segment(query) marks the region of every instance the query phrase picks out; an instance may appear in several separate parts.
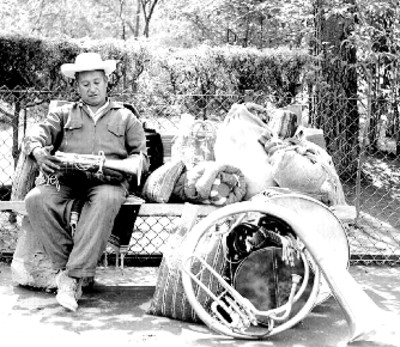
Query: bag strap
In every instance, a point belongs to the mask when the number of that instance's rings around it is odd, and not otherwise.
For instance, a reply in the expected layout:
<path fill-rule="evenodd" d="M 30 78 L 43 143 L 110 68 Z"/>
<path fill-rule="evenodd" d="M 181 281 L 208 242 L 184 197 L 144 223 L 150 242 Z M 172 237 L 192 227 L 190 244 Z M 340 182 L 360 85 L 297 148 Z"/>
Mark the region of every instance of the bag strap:
<path fill-rule="evenodd" d="M 123 103 L 123 106 L 127 109 L 131 111 L 139 120 L 140 116 L 138 109 L 132 104 L 128 103 Z"/>

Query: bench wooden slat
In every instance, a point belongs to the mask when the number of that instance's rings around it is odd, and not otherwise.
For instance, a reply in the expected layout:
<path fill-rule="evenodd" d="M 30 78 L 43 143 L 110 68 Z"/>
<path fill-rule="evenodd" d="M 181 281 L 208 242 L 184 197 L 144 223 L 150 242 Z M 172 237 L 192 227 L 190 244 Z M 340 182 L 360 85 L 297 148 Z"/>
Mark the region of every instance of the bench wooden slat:
<path fill-rule="evenodd" d="M 162 215 L 170 216 L 177 215 L 175 216 L 182 215 L 184 208 L 185 204 L 169 204 L 146 203 L 141 206 L 139 213 L 139 216 L 143 216 Z M 213 211 L 215 211 L 219 207 L 208 205 L 199 205 L 198 212 L 198 216 L 203 216 L 207 215 Z"/>
<path fill-rule="evenodd" d="M 12 211 L 23 214 L 26 214 L 26 211 L 24 201 L 0 201 L 0 211 Z"/>
<path fill-rule="evenodd" d="M 160 136 L 162 137 L 161 138 L 163 143 L 164 156 L 164 160 L 167 161 L 170 159 L 172 151 L 172 147 L 173 141 L 176 135 L 172 135 L 164 134 Z"/>
<path fill-rule="evenodd" d="M 129 201 L 123 205 L 130 205 L 132 206 L 141 205 L 139 215 L 144 216 L 156 216 L 160 215 L 171 216 L 181 216 L 184 209 L 185 204 L 178 204 L 147 203 L 141 204 L 133 203 Z M 26 214 L 26 211 L 24 201 L 0 201 L 0 211 L 13 211 L 22 214 Z M 203 216 L 207 215 L 218 208 L 218 207 L 211 205 L 199 205 L 198 214 L 199 216 Z"/>
<path fill-rule="evenodd" d="M 144 203 L 142 204 L 134 203 L 128 198 L 127 202 L 123 205 L 140 205 L 141 207 L 139 213 L 140 216 L 157 216 L 161 215 L 170 216 L 178 216 L 182 215 L 185 204 L 173 203 L 169 203 L 165 204 L 161 203 Z M 332 209 L 336 216 L 344 223 L 354 222 L 356 218 L 356 209 L 352 206 L 334 206 Z M 0 211 L 12 211 L 26 215 L 26 211 L 24 201 L 0 201 Z M 205 216 L 219 208 L 219 207 L 212 205 L 199 205 L 198 212 L 198 216 Z"/>

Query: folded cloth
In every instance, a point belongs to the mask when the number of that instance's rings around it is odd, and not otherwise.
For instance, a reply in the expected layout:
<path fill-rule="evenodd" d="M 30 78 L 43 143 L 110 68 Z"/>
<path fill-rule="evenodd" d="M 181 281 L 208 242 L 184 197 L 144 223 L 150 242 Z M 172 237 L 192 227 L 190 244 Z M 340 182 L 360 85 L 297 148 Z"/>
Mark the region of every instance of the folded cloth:
<path fill-rule="evenodd" d="M 321 147 L 307 140 L 285 139 L 282 145 L 272 146 L 269 150 L 270 162 L 272 166 L 272 175 L 276 184 L 282 188 L 287 188 L 296 192 L 309 195 L 329 206 L 346 204 L 343 189 L 338 175 L 336 172 L 331 156 Z M 268 148 L 266 143 L 265 148 Z"/>
<path fill-rule="evenodd" d="M 247 191 L 246 181 L 241 170 L 230 165 L 222 164 L 212 161 L 202 161 L 182 175 L 176 186 L 174 193 L 175 197 L 179 197 L 181 200 L 195 203 L 210 204 L 221 206 L 240 201 L 243 199 Z"/>

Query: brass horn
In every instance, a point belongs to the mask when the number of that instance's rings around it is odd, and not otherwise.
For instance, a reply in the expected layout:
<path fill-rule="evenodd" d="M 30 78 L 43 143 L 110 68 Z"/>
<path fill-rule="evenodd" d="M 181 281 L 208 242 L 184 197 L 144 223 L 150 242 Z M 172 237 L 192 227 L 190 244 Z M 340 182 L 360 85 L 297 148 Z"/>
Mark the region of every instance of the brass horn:
<path fill-rule="evenodd" d="M 349 342 L 372 339 L 378 335 L 377 323 L 380 318 L 384 319 L 386 331 L 390 336 L 396 330 L 395 324 L 389 324 L 393 317 L 378 307 L 348 272 L 349 249 L 344 229 L 340 221 L 329 208 L 314 199 L 296 194 L 289 194 L 263 201 L 247 201 L 226 206 L 213 212 L 199 222 L 190 232 L 185 245 L 185 255 L 182 260 L 182 281 L 188 300 L 197 314 L 209 328 L 220 333 L 237 338 L 258 339 L 273 335 L 289 328 L 304 318 L 320 302 L 326 299 L 326 295 L 322 298 L 318 296 L 319 286 L 325 281 L 342 309 L 350 329 Z M 247 218 L 254 215 L 271 216 L 285 222 L 294 232 L 298 240 L 301 257 L 305 269 L 303 277 L 310 273 L 307 268 L 311 268 L 315 275 L 311 292 L 302 309 L 295 315 L 286 320 L 296 299 L 301 293 L 303 287 L 293 283 L 289 300 L 284 306 L 268 311 L 259 310 L 247 298 L 242 295 L 204 260 L 197 251 L 203 237 L 226 237 L 233 228 Z M 213 292 L 201 279 L 205 273 L 209 281 L 212 276 L 219 285 L 213 287 Z M 266 329 L 260 328 L 261 317 L 267 317 Z M 198 299 L 201 291 L 203 296 L 209 296 L 209 300 L 202 300 L 201 304 Z M 282 323 L 279 318 L 285 316 Z M 194 264 L 197 270 L 193 272 Z M 394 321 L 398 322 L 397 315 Z"/>
<path fill-rule="evenodd" d="M 187 257 L 183 265 L 183 270 L 186 275 L 208 295 L 212 300 L 210 307 L 211 316 L 196 299 L 194 291 L 190 289 L 186 291 L 188 298 L 194 309 L 203 321 L 213 330 L 236 338 L 251 339 L 259 339 L 279 333 L 291 327 L 300 321 L 314 306 L 318 292 L 318 282 L 320 278 L 320 272 L 318 271 L 314 281 L 312 292 L 303 308 L 288 320 L 294 304 L 304 292 L 309 276 L 309 269 L 306 265 L 306 275 L 303 279 L 297 275 L 292 275 L 292 284 L 289 297 L 286 304 L 274 309 L 266 310 L 261 310 L 255 307 L 251 301 L 244 297 L 236 290 L 202 258 L 196 255 Z M 222 290 L 217 294 L 212 292 L 200 279 L 199 273 L 195 274 L 191 272 L 192 262 L 197 262 L 201 264 L 202 268 L 201 272 L 208 271 L 219 283 Z M 257 331 L 252 330 L 251 327 L 259 325 L 261 318 L 264 326 L 267 321 L 268 323 L 265 328 L 262 328 Z M 308 264 L 308 260 L 302 255 L 304 264 Z M 276 326 L 279 322 L 283 323 Z"/>
<path fill-rule="evenodd" d="M 138 185 L 140 185 L 142 175 L 148 168 L 148 164 L 143 153 L 138 153 L 137 155 L 123 159 L 110 159 L 106 158 L 104 152 L 100 151 L 98 155 L 88 154 L 68 153 L 57 151 L 54 156 L 58 160 L 69 168 L 73 168 L 84 171 L 92 171 L 97 170 L 97 174 L 103 174 L 102 169 L 110 169 L 130 175 L 136 175 Z"/>

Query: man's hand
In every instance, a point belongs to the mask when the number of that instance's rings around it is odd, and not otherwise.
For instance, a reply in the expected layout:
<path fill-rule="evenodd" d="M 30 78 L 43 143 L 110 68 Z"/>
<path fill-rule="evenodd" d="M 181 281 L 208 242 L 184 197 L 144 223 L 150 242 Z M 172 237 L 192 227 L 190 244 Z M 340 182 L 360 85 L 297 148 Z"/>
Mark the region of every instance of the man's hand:
<path fill-rule="evenodd" d="M 32 151 L 32 155 L 33 155 L 38 165 L 40 170 L 46 175 L 50 175 L 62 168 L 59 165 L 59 160 L 52 155 L 50 153 L 52 149 L 52 147 L 37 147 Z"/>

